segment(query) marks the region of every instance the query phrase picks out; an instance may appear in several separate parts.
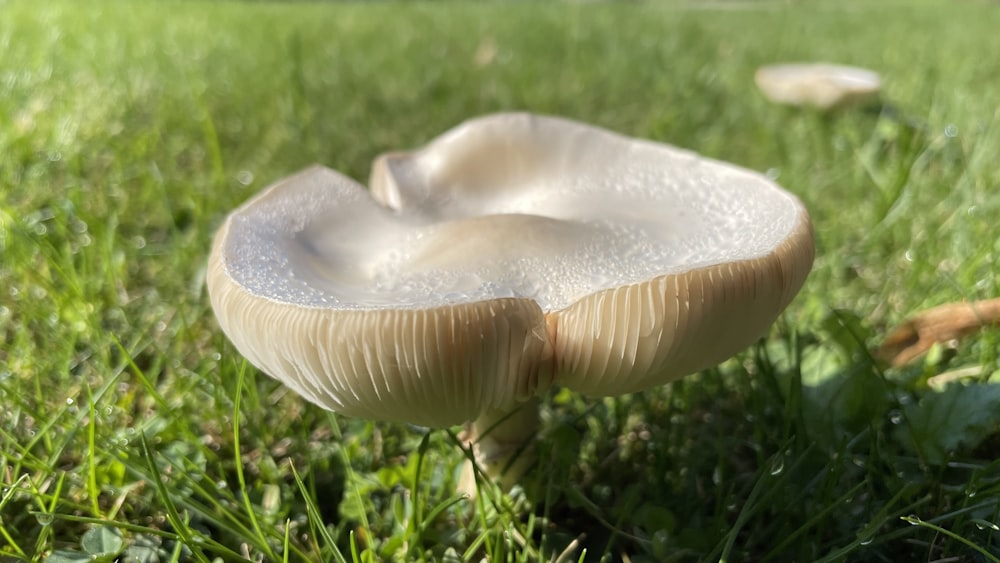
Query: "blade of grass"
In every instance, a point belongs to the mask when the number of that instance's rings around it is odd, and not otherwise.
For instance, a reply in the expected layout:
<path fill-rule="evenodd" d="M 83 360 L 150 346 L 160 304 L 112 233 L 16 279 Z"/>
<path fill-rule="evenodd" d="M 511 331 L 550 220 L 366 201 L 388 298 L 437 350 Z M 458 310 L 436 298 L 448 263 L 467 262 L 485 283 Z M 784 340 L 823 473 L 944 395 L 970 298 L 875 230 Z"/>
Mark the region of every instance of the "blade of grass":
<path fill-rule="evenodd" d="M 313 530 L 322 538 L 326 545 L 332 552 L 332 556 L 337 563 L 347 563 L 345 558 L 338 548 L 335 540 L 330 534 L 325 524 L 319 509 L 313 500 L 314 497 L 306 487 L 294 465 L 290 467 L 294 479 L 300 494 L 305 502 L 308 516 L 311 523 L 315 523 Z M 359 561 L 356 551 L 352 534 L 351 549 L 355 561 Z"/>
<path fill-rule="evenodd" d="M 180 542 L 186 545 L 190 548 L 192 556 L 203 563 L 210 562 L 201 551 L 189 532 L 187 521 L 181 517 L 164 483 L 152 451 L 149 446 L 145 433 L 139 433 L 140 443 L 144 459 L 158 496 L 166 512 L 167 519 L 178 535 Z"/>
<path fill-rule="evenodd" d="M 2 516 L 4 508 L 15 496 L 20 490 L 24 482 L 30 479 L 27 474 L 21 474 L 9 487 L 5 487 L 2 497 L 0 497 L 0 516 Z M 0 533 L 6 541 L 8 545 L 15 551 L 17 555 L 23 559 L 28 559 L 24 551 L 17 543 L 8 531 L 2 518 L 0 518 Z"/>
<path fill-rule="evenodd" d="M 932 530 L 937 533 L 941 534 L 961 543 L 980 554 L 988 561 L 995 563 L 1000 563 L 1000 557 L 999 557 L 964 537 L 950 530 L 923 520 L 915 516 L 905 516 L 899 518 L 911 525 L 918 526 Z"/>
<path fill-rule="evenodd" d="M 248 493 L 243 468 L 242 452 L 240 445 L 240 410 L 242 393 L 248 362 L 244 359 L 238 371 L 232 418 L 234 464 L 241 498 L 245 512 L 257 537 L 261 540 L 258 547 L 263 550 L 268 558 L 273 560 L 277 558 L 276 554 L 272 551 L 264 533 L 257 518 L 255 510 Z"/>
<path fill-rule="evenodd" d="M 109 336 L 114 344 L 125 359 L 127 364 L 132 370 L 133 374 L 138 377 L 144 389 L 156 403 L 159 408 L 164 412 L 171 412 L 169 404 L 163 396 L 141 368 L 135 363 L 133 354 L 128 351 L 122 343 L 116 334 L 110 334 Z"/>
<path fill-rule="evenodd" d="M 96 415 L 95 400 L 89 385 L 86 386 L 87 396 L 87 410 L 89 418 L 87 436 L 88 451 L 87 452 L 87 484 L 92 513 L 96 516 L 102 516 L 99 502 L 100 496 L 100 489 L 97 482 L 97 473 L 96 434 L 97 420 Z M 108 378 L 112 380 L 117 378 Z"/>
<path fill-rule="evenodd" d="M 766 561 L 776 557 L 781 557 L 781 553 L 796 539 L 810 529 L 821 524 L 825 517 L 840 508 L 845 500 L 851 498 L 859 492 L 863 490 L 868 484 L 864 482 L 860 482 L 829 504 L 823 509 L 815 514 L 790 534 L 784 537 L 782 541 L 777 545 L 762 558 L 762 561 Z"/>

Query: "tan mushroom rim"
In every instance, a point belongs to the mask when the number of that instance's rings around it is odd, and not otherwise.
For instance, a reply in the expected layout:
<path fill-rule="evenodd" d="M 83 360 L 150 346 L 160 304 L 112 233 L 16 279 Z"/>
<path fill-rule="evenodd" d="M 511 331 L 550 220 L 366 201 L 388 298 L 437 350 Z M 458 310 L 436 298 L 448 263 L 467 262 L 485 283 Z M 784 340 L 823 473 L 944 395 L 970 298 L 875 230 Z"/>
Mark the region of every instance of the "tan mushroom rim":
<path fill-rule="evenodd" d="M 315 288 L 317 283 L 374 283 L 378 272 L 365 257 L 349 272 L 328 273 L 319 244 L 339 260 L 354 260 L 355 246 L 339 231 L 327 232 L 328 218 L 304 218 L 288 210 L 334 209 L 353 231 L 375 223 L 371 237 L 389 236 L 398 213 L 372 202 L 346 212 L 342 207 L 369 200 L 363 187 L 329 169 L 313 168 L 276 184 L 230 215 L 217 233 L 209 261 L 207 281 L 212 307 L 225 334 L 250 362 L 316 404 L 349 416 L 444 427 L 475 419 L 484 412 L 506 409 L 557 384 L 590 395 L 614 395 L 647 389 L 718 363 L 759 339 L 802 286 L 812 265 L 814 249 L 810 219 L 799 201 L 754 172 L 725 170 L 723 177 L 761 187 L 793 218 L 770 250 L 748 258 L 702 264 L 569 297 L 561 307 L 546 310 L 533 295 L 508 295 L 491 288 L 491 297 L 478 299 L 440 298 L 431 306 L 408 303 L 394 306 L 383 297 L 372 307 L 337 301 L 359 290 L 333 295 Z M 650 150 L 668 160 L 675 156 L 686 166 L 714 168 L 717 164 L 662 145 L 645 143 L 630 153 Z M 602 130 L 583 127 L 583 133 L 598 136 L 585 142 L 632 142 Z M 572 129 L 574 142 L 580 142 L 580 130 Z"/>

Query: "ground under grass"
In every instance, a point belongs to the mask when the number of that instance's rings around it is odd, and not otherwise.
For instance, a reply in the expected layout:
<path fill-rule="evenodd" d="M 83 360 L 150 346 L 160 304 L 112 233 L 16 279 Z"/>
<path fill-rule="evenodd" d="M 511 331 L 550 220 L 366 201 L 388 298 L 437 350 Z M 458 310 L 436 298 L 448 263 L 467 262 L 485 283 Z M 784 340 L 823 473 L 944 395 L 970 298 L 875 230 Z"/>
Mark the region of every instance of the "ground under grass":
<path fill-rule="evenodd" d="M 982 561 L 1000 558 L 1000 383 L 1000 331 L 993 329 L 941 346 L 908 367 L 890 369 L 872 354 L 888 328 L 924 306 L 999 296 L 1000 64 L 995 7 L 986 2 L 427 4 L 0 1 L 0 560 L 258 561 L 342 560 L 559 561 Z M 557 114 L 689 148 L 768 173 L 804 200 L 813 214 L 818 244 L 816 267 L 804 290 L 766 340 L 717 368 L 655 391 L 594 401 L 558 391 L 545 396 L 539 468 L 511 495 L 485 489 L 477 505 L 453 494 L 454 472 L 464 457 L 453 432 L 349 420 L 316 409 L 246 364 L 216 328 L 203 287 L 204 266 L 214 229 L 228 211 L 270 182 L 317 161 L 364 180 L 372 157 L 385 150 L 416 146 L 470 116 L 512 108 Z M 885 106 L 828 115 L 773 107 L 753 91 L 752 71 L 764 62 L 824 59 L 874 68 L 885 76 Z"/>

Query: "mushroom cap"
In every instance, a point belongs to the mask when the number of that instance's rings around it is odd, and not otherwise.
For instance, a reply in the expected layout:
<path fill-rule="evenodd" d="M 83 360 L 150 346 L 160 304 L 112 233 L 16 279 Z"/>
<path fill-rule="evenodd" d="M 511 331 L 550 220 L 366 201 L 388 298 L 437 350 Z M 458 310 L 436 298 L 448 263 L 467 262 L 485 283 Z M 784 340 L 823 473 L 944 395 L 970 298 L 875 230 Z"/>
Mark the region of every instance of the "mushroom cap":
<path fill-rule="evenodd" d="M 648 388 L 718 363 L 758 339 L 799 290 L 812 266 L 813 242 L 809 217 L 799 200 L 763 176 L 666 145 L 634 139 L 564 119 L 526 114 L 499 114 L 468 121 L 414 152 L 383 155 L 372 165 L 371 190 L 332 170 L 316 166 L 276 183 L 232 213 L 217 232 L 206 277 L 211 301 L 222 330 L 249 361 L 318 405 L 351 416 L 441 427 L 464 422 L 490 410 L 507 409 L 556 383 L 590 395 L 614 395 Z"/>
<path fill-rule="evenodd" d="M 788 105 L 813 107 L 824 111 L 845 106 L 862 104 L 877 97 L 881 88 L 881 78 L 876 72 L 862 68 L 824 63 L 790 63 L 772 65 L 761 67 L 755 74 L 755 82 L 764 95 L 773 102 Z"/>

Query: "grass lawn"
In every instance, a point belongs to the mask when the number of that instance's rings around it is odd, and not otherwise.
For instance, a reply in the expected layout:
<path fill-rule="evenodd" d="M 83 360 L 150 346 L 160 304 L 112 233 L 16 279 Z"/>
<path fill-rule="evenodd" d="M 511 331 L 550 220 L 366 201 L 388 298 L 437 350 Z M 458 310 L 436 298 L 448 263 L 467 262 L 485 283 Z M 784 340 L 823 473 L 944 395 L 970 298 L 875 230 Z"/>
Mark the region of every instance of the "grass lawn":
<path fill-rule="evenodd" d="M 369 3 L 0 0 L 0 561 L 307 561 L 698 561 L 998 561 L 1000 552 L 1000 330 L 992 328 L 941 346 L 906 367 L 890 368 L 873 354 L 890 327 L 930 305 L 1000 296 L 1000 38 L 996 3 L 968 1 L 875 2 Z M 544 398 L 541 464 L 509 495 L 486 487 L 475 503 L 454 494 L 455 472 L 465 457 L 453 430 L 434 430 L 348 419 L 314 408 L 245 362 L 217 327 L 204 290 L 205 264 L 214 230 L 229 211 L 271 182 L 318 161 L 364 181 L 372 158 L 382 151 L 416 146 L 470 116 L 514 109 L 561 115 L 673 144 L 768 173 L 801 198 L 812 212 L 818 245 L 816 266 L 803 291 L 764 340 L 722 365 L 658 390 L 612 399 L 586 399 L 557 389 Z M 761 63 L 819 59 L 870 67 L 885 77 L 885 107 L 826 115 L 771 106 L 753 89 L 753 72 Z"/>

